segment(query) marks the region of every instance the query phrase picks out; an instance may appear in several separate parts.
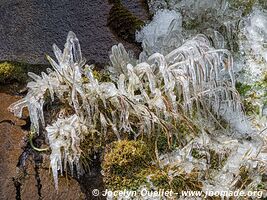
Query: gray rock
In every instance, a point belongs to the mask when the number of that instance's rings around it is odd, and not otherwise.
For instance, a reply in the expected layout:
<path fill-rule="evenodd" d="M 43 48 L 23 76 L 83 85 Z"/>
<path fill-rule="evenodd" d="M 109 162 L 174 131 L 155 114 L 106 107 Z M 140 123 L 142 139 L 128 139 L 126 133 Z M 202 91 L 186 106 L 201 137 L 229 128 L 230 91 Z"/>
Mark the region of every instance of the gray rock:
<path fill-rule="evenodd" d="M 45 54 L 52 55 L 52 44 L 56 43 L 62 48 L 60 45 L 65 43 L 65 38 L 70 30 L 76 33 L 80 41 L 82 49 L 87 60 L 103 63 L 108 62 L 108 53 L 113 45 L 121 42 L 110 31 L 106 25 L 109 11 L 112 6 L 108 4 L 108 0 L 92 0 L 88 1 L 82 0 L 53 0 L 49 1 L 43 0 L 5 0 L 0 2 L 0 60 L 13 60 L 22 61 L 30 63 L 48 63 L 45 59 Z M 128 1 L 124 2 L 130 10 L 140 17 L 146 18 L 145 10 L 141 7 L 141 3 L 137 1 Z M 132 49 L 137 53 L 137 48 L 132 44 L 123 42 L 127 49 Z"/>

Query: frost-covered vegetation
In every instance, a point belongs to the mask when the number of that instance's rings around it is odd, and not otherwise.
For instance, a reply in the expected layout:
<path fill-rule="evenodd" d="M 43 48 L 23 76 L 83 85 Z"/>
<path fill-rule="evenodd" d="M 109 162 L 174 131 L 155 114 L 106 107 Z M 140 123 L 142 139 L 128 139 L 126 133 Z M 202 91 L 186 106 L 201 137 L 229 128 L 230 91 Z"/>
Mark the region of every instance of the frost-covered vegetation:
<path fill-rule="evenodd" d="M 266 11 L 261 8 L 261 3 L 256 1 L 245 3 L 234 1 L 154 1 L 149 1 L 151 13 L 154 13 L 153 20 L 136 33 L 136 40 L 142 43 L 143 50 L 138 58 L 126 51 L 122 44 L 113 46 L 110 58 L 110 65 L 97 75 L 92 66 L 87 65 L 82 55 L 79 42 L 74 32 L 69 32 L 63 52 L 55 45 L 52 45 L 57 62 L 48 56 L 52 68 L 38 76 L 32 72 L 28 75 L 34 80 L 28 83 L 28 94 L 22 99 L 10 106 L 10 110 L 17 116 L 21 117 L 23 108 L 27 107 L 29 111 L 33 130 L 38 134 L 45 134 L 51 150 L 50 161 L 56 188 L 58 188 L 58 171 L 62 172 L 70 169 L 72 174 L 76 171 L 79 175 L 85 172 L 81 160 L 89 148 L 96 149 L 87 138 L 93 135 L 100 141 L 100 150 L 104 156 L 102 167 L 106 187 L 112 189 L 139 189 L 143 187 L 153 189 L 162 187 L 179 191 L 182 189 L 223 191 L 240 189 L 266 192 L 266 142 L 267 136 L 266 129 L 267 123 L 266 119 L 267 53 L 266 45 L 267 37 L 267 20 Z M 45 115 L 44 105 L 53 103 L 58 105 L 57 113 L 53 117 Z"/>

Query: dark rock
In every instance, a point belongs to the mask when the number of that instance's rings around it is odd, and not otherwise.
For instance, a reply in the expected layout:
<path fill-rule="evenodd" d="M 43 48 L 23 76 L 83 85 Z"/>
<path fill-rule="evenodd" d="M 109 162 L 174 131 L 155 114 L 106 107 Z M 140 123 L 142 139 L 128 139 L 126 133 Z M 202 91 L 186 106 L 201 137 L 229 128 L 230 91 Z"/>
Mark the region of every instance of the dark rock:
<path fill-rule="evenodd" d="M 52 50 L 52 44 L 57 43 L 61 49 L 65 42 L 68 31 L 71 30 L 76 33 L 80 41 L 82 50 L 85 57 L 90 61 L 104 63 L 108 62 L 108 53 L 111 49 L 112 45 L 116 44 L 120 42 L 109 30 L 107 26 L 107 19 L 109 11 L 111 7 L 107 0 L 96 0 L 92 1 L 76 0 L 51 0 L 53 1 L 38 0 L 24 1 L 18 0 L 12 1 L 1 1 L 0 6 L 0 16 L 1 20 L 0 25 L 0 60 L 13 60 L 22 61 L 30 63 L 48 63 L 45 59 L 45 54 L 53 55 Z M 141 16 L 145 16 L 145 10 L 135 1 L 127 1 L 126 3 L 130 10 L 135 10 L 134 14 Z M 138 52 L 135 45 L 123 42 L 128 49 L 133 49 Z"/>

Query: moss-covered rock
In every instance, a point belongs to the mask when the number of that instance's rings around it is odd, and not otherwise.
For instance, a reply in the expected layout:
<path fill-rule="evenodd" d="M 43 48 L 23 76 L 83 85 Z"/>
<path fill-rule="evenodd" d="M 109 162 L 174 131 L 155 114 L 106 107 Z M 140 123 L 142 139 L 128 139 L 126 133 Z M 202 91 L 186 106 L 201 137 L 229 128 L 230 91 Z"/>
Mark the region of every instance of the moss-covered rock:
<path fill-rule="evenodd" d="M 131 141 L 123 140 L 114 142 L 108 147 L 103 160 L 102 167 L 104 174 L 104 182 L 107 188 L 114 190 L 118 190 L 129 189 L 133 190 L 146 183 L 146 177 L 143 173 L 146 168 L 148 168 L 149 164 L 151 160 L 148 150 L 145 143 L 141 141 Z"/>
<path fill-rule="evenodd" d="M 6 61 L 0 63 L 0 82 L 3 83 L 8 83 L 12 81 L 26 81 L 24 80 L 26 79 L 25 72 L 22 65 L 20 64 L 10 62 Z"/>
<path fill-rule="evenodd" d="M 26 82 L 28 78 L 27 73 L 30 71 L 37 73 L 46 70 L 44 69 L 50 66 L 46 65 L 34 64 L 29 64 L 21 62 L 11 61 L 0 61 L 0 84 L 8 84 L 13 82 L 17 82 L 24 83 Z"/>
<path fill-rule="evenodd" d="M 187 173 L 183 170 L 178 167 L 172 166 L 173 167 L 167 166 L 161 168 L 151 162 L 152 161 L 149 150 L 147 147 L 148 145 L 141 141 L 131 141 L 123 140 L 121 141 L 113 142 L 108 149 L 105 155 L 103 160 L 102 167 L 104 174 L 104 183 L 108 189 L 117 190 L 122 190 L 126 189 L 131 190 L 136 190 L 142 186 L 146 186 L 148 190 L 153 189 L 149 187 L 151 187 L 160 189 L 173 190 L 177 192 L 190 189 L 193 190 L 201 190 L 203 184 L 199 180 L 199 174 L 197 170 L 193 170 L 191 173 Z"/>
<path fill-rule="evenodd" d="M 121 38 L 129 42 L 135 42 L 135 35 L 136 31 L 140 30 L 140 29 L 144 24 L 144 22 L 138 18 L 125 7 L 123 6 L 119 0 L 113 0 L 110 2 L 114 4 L 110 11 L 108 19 L 108 25 L 113 32 Z"/>

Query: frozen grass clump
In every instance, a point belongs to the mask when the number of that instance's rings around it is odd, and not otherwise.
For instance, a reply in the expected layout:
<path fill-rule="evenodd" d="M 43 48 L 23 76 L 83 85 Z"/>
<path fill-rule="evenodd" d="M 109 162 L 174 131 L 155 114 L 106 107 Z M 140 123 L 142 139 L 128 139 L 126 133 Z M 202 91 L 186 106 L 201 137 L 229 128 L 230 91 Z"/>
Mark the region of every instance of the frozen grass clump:
<path fill-rule="evenodd" d="M 208 108 L 212 105 L 218 109 L 221 103 L 226 103 L 233 108 L 237 108 L 238 96 L 235 90 L 235 82 L 233 72 L 233 60 L 230 52 L 224 49 L 214 49 L 207 38 L 203 35 L 197 35 L 197 36 L 187 41 L 181 46 L 172 51 L 165 56 L 159 53 L 154 53 L 144 62 L 139 63 L 135 66 L 129 65 L 127 66 L 128 72 L 123 75 L 129 86 L 126 92 L 133 95 L 138 91 L 142 94 L 136 99 L 142 98 L 145 103 L 151 104 L 148 100 L 152 98 L 157 98 L 158 107 L 159 106 L 166 109 L 166 105 L 163 103 L 165 98 L 170 104 L 173 112 L 177 112 L 177 102 L 182 102 L 184 111 L 193 111 L 193 105 L 195 102 L 197 109 L 201 103 L 203 107 Z M 111 71 L 119 71 L 118 68 L 122 68 L 125 62 L 121 62 L 121 65 L 113 65 L 110 67 Z M 122 57 L 116 57 L 116 60 L 123 60 Z M 121 53 L 126 50 L 121 46 Z M 117 80 L 121 75 L 122 74 L 117 74 Z M 119 55 L 115 51 L 112 55 Z M 162 105 L 158 105 L 160 101 Z M 146 82 L 148 84 L 142 84 Z"/>
<path fill-rule="evenodd" d="M 56 189 L 58 185 L 58 170 L 62 172 L 70 168 L 72 174 L 75 165 L 79 175 L 81 171 L 79 163 L 81 155 L 81 144 L 89 133 L 98 133 L 99 137 L 105 138 L 110 137 L 119 140 L 126 138 L 131 138 L 137 140 L 141 138 L 156 138 L 155 152 L 157 157 L 157 138 L 163 134 L 167 139 L 167 144 L 170 146 L 174 140 L 180 140 L 179 130 L 182 124 L 190 130 L 192 135 L 205 128 L 204 124 L 195 125 L 204 117 L 218 122 L 215 116 L 219 113 L 221 106 L 226 106 L 233 110 L 239 110 L 239 97 L 235 89 L 235 82 L 233 74 L 233 62 L 231 54 L 226 50 L 213 48 L 208 39 L 203 35 L 197 35 L 165 55 L 155 52 L 146 59 L 138 61 L 125 50 L 122 44 L 112 47 L 111 62 L 109 69 L 111 81 L 103 82 L 97 79 L 92 70 L 92 66 L 88 66 L 82 55 L 79 42 L 74 32 L 69 32 L 63 53 L 55 44 L 53 48 L 57 62 L 48 57 L 53 69 L 49 69 L 39 77 L 33 73 L 28 74 L 34 81 L 28 83 L 28 93 L 23 99 L 11 105 L 10 109 L 16 116 L 21 117 L 23 108 L 27 107 L 29 111 L 33 129 L 38 133 L 46 134 L 51 151 L 50 158 L 50 163 L 54 177 Z M 45 119 L 43 108 L 45 104 L 57 102 L 61 108 L 67 107 L 69 111 L 64 113 L 59 112 L 51 120 L 49 115 Z"/>

